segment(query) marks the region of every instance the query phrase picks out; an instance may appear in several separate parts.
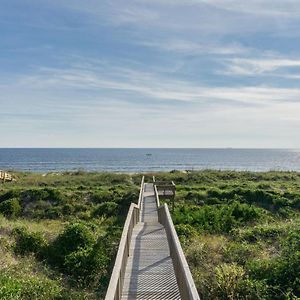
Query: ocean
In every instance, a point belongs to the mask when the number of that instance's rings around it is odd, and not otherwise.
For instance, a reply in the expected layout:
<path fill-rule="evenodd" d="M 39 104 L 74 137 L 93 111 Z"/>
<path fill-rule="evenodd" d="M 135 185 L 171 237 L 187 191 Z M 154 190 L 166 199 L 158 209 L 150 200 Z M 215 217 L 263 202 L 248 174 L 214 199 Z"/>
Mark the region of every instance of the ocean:
<path fill-rule="evenodd" d="M 23 149 L 17 148 L 10 149 L 6 148 L 0 148 L 0 170 L 13 170 L 43 172 L 54 172 L 78 170 L 90 171 L 133 172 L 167 171 L 176 170 L 199 170 L 203 169 L 234 170 L 264 171 L 277 170 L 300 171 L 300 149 L 188 149 L 103 149 L 65 149 L 41 148 L 31 149 L 27 148 Z"/>

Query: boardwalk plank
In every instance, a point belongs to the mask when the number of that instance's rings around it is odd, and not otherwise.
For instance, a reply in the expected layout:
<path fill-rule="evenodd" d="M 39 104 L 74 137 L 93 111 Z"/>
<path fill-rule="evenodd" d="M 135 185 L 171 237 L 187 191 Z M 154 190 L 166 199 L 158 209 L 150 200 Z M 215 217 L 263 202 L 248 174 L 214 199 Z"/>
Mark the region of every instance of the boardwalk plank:
<path fill-rule="evenodd" d="M 141 221 L 134 228 L 130 244 L 129 255 L 126 268 L 122 293 L 122 300 L 126 300 L 141 299 L 145 300 L 150 299 L 181 300 L 170 253 L 166 233 L 164 228 L 158 221 L 158 217 L 153 185 L 151 184 L 145 184 L 145 186 L 142 203 L 141 216 Z"/>

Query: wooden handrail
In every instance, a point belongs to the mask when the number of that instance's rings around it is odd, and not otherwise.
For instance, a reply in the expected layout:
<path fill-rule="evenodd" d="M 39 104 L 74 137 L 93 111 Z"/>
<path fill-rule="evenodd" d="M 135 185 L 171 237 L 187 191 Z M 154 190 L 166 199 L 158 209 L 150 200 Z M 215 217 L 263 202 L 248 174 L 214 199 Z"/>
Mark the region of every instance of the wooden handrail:
<path fill-rule="evenodd" d="M 175 186 L 174 182 L 172 181 L 154 181 L 153 184 L 163 186 Z"/>
<path fill-rule="evenodd" d="M 121 238 L 116 258 L 106 295 L 105 300 L 120 300 L 122 295 L 122 291 L 126 266 L 129 254 L 129 249 L 132 233 L 134 226 L 138 223 L 139 219 L 139 209 L 137 205 L 132 202 L 126 219 Z"/>
<path fill-rule="evenodd" d="M 173 185 L 169 185 L 163 184 L 165 185 L 161 184 L 155 184 L 157 183 L 153 184 L 159 189 L 159 188 L 164 189 L 168 189 L 173 190 L 177 187 Z"/>
<path fill-rule="evenodd" d="M 191 273 L 183 251 L 178 237 L 167 205 L 166 203 L 158 208 L 158 213 L 159 221 L 165 228 L 169 245 L 170 255 L 172 259 L 176 277 L 180 292 L 182 300 L 199 300 L 200 298 L 198 293 Z"/>
<path fill-rule="evenodd" d="M 106 295 L 105 300 L 120 300 L 122 296 L 122 291 L 124 280 L 124 276 L 126 268 L 128 258 L 129 254 L 129 250 L 131 238 L 134 226 L 140 221 L 140 211 L 141 199 L 143 195 L 144 187 L 144 175 L 142 178 L 139 198 L 138 205 L 131 203 L 126 219 L 122 233 L 116 258 Z"/>
<path fill-rule="evenodd" d="M 174 182 L 174 181 L 169 182 L 165 181 L 155 181 L 155 177 L 153 175 L 153 184 L 155 192 L 156 198 L 157 207 L 159 207 L 160 206 L 159 195 L 166 198 L 166 197 L 171 199 L 172 203 L 172 213 L 174 210 L 175 206 L 175 202 L 176 186 Z"/>
<path fill-rule="evenodd" d="M 141 181 L 140 190 L 138 202 L 138 207 L 140 208 L 143 195 L 144 189 L 144 181 L 145 177 L 143 176 Z"/>
<path fill-rule="evenodd" d="M 199 300 L 200 298 L 196 288 L 188 265 L 179 241 L 167 204 L 160 206 L 159 194 L 158 193 L 157 187 L 154 183 L 154 190 L 158 212 L 158 217 L 159 221 L 165 228 L 167 236 L 170 252 L 181 297 L 184 300 Z M 106 295 L 105 300 L 121 300 L 126 267 L 129 255 L 129 251 L 130 243 L 134 226 L 140 221 L 140 206 L 144 191 L 144 176 L 141 182 L 141 187 L 138 204 L 131 203 L 125 223 L 122 234 L 115 262 Z"/>
<path fill-rule="evenodd" d="M 153 176 L 153 186 L 156 186 L 157 188 L 157 190 L 162 189 L 164 190 L 169 189 L 173 191 L 175 191 L 176 187 L 175 183 L 173 182 L 175 181 L 156 181 L 155 176 Z"/>
<path fill-rule="evenodd" d="M 154 190 L 155 196 L 157 207 L 158 209 L 160 206 L 160 202 L 158 192 L 157 187 L 158 186 L 154 185 Z"/>

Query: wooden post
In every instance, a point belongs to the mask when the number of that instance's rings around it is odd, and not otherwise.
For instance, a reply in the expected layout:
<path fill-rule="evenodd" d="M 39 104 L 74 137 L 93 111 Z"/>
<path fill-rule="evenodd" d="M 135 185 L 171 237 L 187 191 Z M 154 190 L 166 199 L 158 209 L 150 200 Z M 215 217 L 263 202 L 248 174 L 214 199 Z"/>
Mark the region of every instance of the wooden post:
<path fill-rule="evenodd" d="M 174 213 L 175 203 L 175 197 L 172 197 L 172 213 Z"/>

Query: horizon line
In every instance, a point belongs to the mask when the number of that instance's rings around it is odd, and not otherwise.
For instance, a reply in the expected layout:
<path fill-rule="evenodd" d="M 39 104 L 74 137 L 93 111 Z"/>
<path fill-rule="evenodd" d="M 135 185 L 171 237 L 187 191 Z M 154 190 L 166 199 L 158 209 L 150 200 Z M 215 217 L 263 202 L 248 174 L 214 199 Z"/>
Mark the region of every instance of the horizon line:
<path fill-rule="evenodd" d="M 180 149 L 184 150 L 193 149 L 214 150 L 214 149 L 227 150 L 252 150 L 250 149 L 257 150 L 300 150 L 300 146 L 299 148 L 295 147 L 296 148 L 284 147 L 0 147 L 0 150 L 11 149 L 64 149 L 96 149 L 148 149 Z"/>

